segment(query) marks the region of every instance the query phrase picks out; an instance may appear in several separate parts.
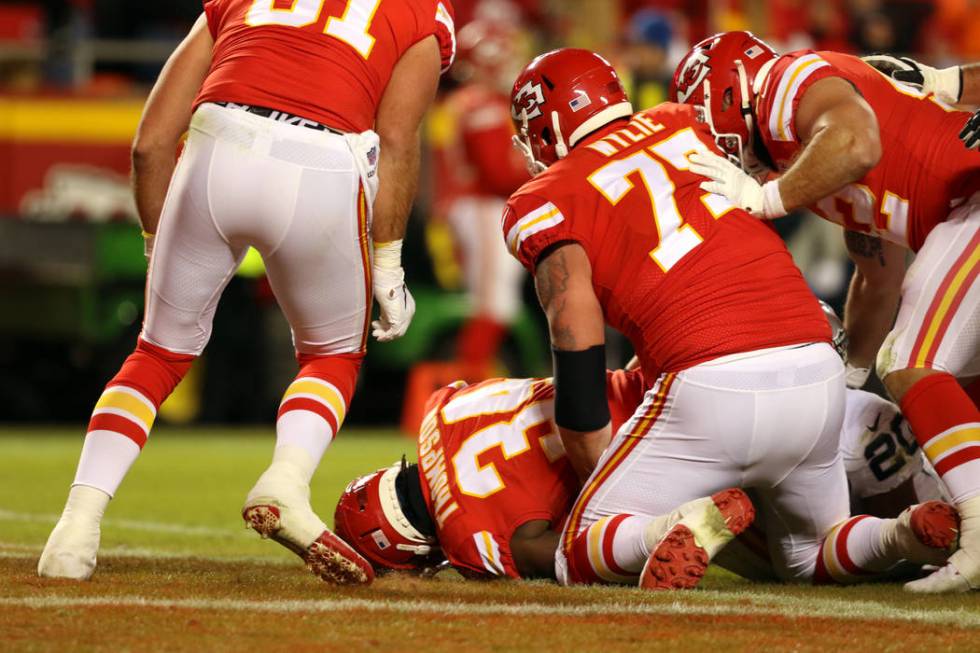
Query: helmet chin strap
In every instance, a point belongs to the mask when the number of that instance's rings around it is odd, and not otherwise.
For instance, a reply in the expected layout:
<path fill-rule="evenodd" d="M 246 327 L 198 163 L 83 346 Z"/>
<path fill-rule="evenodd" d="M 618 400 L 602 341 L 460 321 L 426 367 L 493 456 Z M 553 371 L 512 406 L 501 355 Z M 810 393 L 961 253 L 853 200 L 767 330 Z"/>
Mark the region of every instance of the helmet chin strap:
<path fill-rule="evenodd" d="M 551 117 L 552 125 L 556 141 L 556 153 L 559 160 L 564 158 L 568 153 L 568 149 L 561 131 L 559 116 L 556 111 L 551 111 Z"/>

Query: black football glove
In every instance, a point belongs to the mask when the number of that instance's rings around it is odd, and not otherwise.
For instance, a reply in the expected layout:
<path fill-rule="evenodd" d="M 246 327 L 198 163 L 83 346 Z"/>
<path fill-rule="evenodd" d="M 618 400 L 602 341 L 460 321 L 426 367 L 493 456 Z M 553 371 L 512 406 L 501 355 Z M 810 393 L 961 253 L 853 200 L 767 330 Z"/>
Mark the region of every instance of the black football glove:
<path fill-rule="evenodd" d="M 980 149 L 980 111 L 977 111 L 968 121 L 962 130 L 959 135 L 960 138 L 968 149 Z"/>

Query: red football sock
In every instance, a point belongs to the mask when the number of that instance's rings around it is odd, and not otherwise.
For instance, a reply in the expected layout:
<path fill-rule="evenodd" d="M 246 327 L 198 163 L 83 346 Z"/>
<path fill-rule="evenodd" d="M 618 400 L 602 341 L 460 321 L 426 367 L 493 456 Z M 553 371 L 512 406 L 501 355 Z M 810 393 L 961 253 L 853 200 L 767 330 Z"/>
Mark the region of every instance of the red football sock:
<path fill-rule="evenodd" d="M 885 571 L 900 560 L 888 559 L 880 548 L 882 520 L 865 515 L 859 515 L 848 519 L 832 529 L 823 542 L 818 557 L 813 582 L 815 584 L 844 584 L 867 581 L 877 572 Z"/>
<path fill-rule="evenodd" d="M 939 373 L 925 377 L 912 386 L 905 394 L 900 403 L 902 411 L 909 422 L 918 442 L 952 495 L 955 504 L 980 494 L 980 411 L 966 392 L 951 374 Z"/>
<path fill-rule="evenodd" d="M 507 326 L 486 316 L 474 316 L 464 325 L 459 335 L 457 345 L 459 359 L 467 369 L 478 375 L 488 374 L 491 362 L 507 332 Z"/>
<path fill-rule="evenodd" d="M 279 409 L 276 426 L 277 438 L 277 450 L 284 446 L 296 447 L 306 452 L 311 459 L 302 465 L 305 474 L 311 476 L 325 451 L 343 423 L 355 388 L 357 376 L 365 354 L 361 352 L 325 356 L 297 355 L 301 370 L 285 392 Z"/>
<path fill-rule="evenodd" d="M 126 360 L 117 374 L 107 385 L 93 411 L 74 483 L 94 487 L 113 495 L 147 440 L 159 407 L 188 371 L 196 356 L 174 353 L 140 339 L 135 350 Z"/>

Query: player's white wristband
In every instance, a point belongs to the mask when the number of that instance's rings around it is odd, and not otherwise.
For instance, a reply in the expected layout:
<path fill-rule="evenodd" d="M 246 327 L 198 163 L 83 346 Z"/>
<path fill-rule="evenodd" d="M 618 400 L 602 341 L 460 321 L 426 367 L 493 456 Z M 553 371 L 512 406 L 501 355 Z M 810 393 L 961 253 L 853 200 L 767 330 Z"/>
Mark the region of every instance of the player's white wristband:
<path fill-rule="evenodd" d="M 865 367 L 859 368 L 847 363 L 845 366 L 845 381 L 848 388 L 859 389 L 865 385 L 870 375 L 870 368 Z"/>
<path fill-rule="evenodd" d="M 388 269 L 392 270 L 401 268 L 401 257 L 403 241 L 402 239 L 386 242 L 374 242 L 374 267 L 381 269 Z"/>
<path fill-rule="evenodd" d="M 151 257 L 152 253 L 155 239 L 155 235 L 142 230 L 142 236 L 144 240 L 144 255 L 148 262 Z"/>
<path fill-rule="evenodd" d="M 762 186 L 763 194 L 763 217 L 767 219 L 772 219 L 781 217 L 786 215 L 781 196 L 778 184 L 778 180 L 773 180 L 766 183 Z"/>

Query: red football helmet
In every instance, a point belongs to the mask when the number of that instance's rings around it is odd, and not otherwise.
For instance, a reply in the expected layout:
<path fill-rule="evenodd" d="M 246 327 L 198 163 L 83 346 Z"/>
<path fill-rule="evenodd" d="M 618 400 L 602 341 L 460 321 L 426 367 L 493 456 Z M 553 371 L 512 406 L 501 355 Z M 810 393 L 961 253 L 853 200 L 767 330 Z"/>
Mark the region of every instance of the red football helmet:
<path fill-rule="evenodd" d="M 519 74 L 511 93 L 511 111 L 516 130 L 515 143 L 525 156 L 529 172 L 534 175 L 566 156 L 569 150 L 590 133 L 616 119 L 632 116 L 633 110 L 620 80 L 610 63 L 596 53 L 585 49 L 558 49 L 537 57 Z"/>
<path fill-rule="evenodd" d="M 748 172 L 759 171 L 759 164 L 751 150 L 754 125 L 752 105 L 755 98 L 757 79 L 761 82 L 778 55 L 770 46 L 747 31 L 734 31 L 711 36 L 696 44 L 682 60 L 675 72 L 669 94 L 673 101 L 703 107 L 705 117 L 714 134 L 720 148 Z"/>
<path fill-rule="evenodd" d="M 459 81 L 464 82 L 474 79 L 491 83 L 496 88 L 505 92 L 517 71 L 513 61 L 518 57 L 519 43 L 519 34 L 513 26 L 507 24 L 482 20 L 474 20 L 461 28 L 457 33 L 457 53 L 456 62 L 453 67 L 453 74 Z"/>
<path fill-rule="evenodd" d="M 405 463 L 397 463 L 392 466 L 358 478 L 348 485 L 338 501 L 334 521 L 334 532 L 371 563 L 377 570 L 394 569 L 403 570 L 424 569 L 442 561 L 435 538 L 425 536 L 416 529 L 405 515 L 398 497 L 395 480 Z"/>

